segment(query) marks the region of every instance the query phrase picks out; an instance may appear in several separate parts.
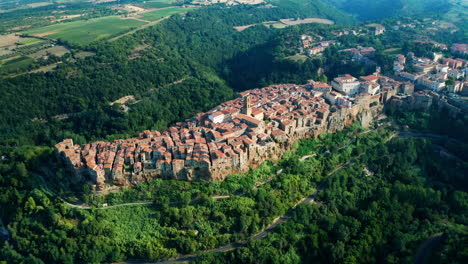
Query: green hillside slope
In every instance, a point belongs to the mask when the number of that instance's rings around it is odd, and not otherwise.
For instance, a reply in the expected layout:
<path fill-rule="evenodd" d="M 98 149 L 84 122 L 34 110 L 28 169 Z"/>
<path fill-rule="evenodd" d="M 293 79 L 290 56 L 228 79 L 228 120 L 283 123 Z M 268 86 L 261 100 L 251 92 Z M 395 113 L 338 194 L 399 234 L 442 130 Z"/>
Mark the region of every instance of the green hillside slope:
<path fill-rule="evenodd" d="M 373 0 L 323 0 L 326 2 L 344 11 L 354 15 L 361 20 L 371 20 L 380 19 L 393 16 L 404 16 L 418 14 L 428 12 L 448 12 L 451 6 L 448 0 L 381 0 L 377 1 Z"/>

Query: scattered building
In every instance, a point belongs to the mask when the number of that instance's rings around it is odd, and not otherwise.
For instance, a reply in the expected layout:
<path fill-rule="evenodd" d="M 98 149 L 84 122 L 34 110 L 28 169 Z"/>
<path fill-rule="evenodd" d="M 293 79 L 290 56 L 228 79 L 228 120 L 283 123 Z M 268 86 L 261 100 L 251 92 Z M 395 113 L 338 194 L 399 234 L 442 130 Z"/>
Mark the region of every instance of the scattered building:
<path fill-rule="evenodd" d="M 454 53 L 456 53 L 464 55 L 468 54 L 468 44 L 453 44 L 451 47 L 451 51 Z"/>

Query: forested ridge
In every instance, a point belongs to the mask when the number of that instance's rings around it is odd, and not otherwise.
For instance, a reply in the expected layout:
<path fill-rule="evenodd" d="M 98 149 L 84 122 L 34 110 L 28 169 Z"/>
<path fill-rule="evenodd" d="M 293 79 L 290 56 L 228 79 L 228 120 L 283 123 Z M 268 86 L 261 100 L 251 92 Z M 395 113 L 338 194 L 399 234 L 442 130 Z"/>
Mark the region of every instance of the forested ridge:
<path fill-rule="evenodd" d="M 0 114 L 2 142 L 9 141 L 24 144 L 49 144 L 66 136 L 74 135 L 78 142 L 118 134 L 127 136 L 147 128 L 162 129 L 172 122 L 182 120 L 199 111 L 205 110 L 234 96 L 230 87 L 235 86 L 239 89 L 250 89 L 256 83 L 248 83 L 243 86 L 225 82 L 229 70 L 226 66 L 226 61 L 251 48 L 269 41 L 278 30 L 259 26 L 244 32 L 238 32 L 233 29 L 233 25 L 241 25 L 296 16 L 301 13 L 304 17 L 316 15 L 340 21 L 343 17 L 340 12 L 332 9 L 321 9 L 319 14 L 312 9 L 300 10 L 291 7 L 277 8 L 259 8 L 243 5 L 230 8 L 215 6 L 188 13 L 185 17 L 174 16 L 157 25 L 113 42 L 98 42 L 88 45 L 85 49 L 95 52 L 96 56 L 76 60 L 73 54 L 65 58 L 64 63 L 60 64 L 55 72 L 22 75 L 12 78 L 3 78 L 0 87 L 2 93 Z M 131 117 L 109 106 L 109 103 L 125 95 L 134 95 L 138 98 L 148 98 L 133 107 Z M 182 95 L 186 85 L 192 92 L 193 98 L 175 98 L 175 95 Z M 71 118 L 61 121 L 55 120 L 53 116 L 66 113 Z M 144 112 L 151 107 L 153 114 Z M 191 101 L 189 105 L 184 103 L 187 99 Z M 203 96 L 206 92 L 213 96 Z"/>

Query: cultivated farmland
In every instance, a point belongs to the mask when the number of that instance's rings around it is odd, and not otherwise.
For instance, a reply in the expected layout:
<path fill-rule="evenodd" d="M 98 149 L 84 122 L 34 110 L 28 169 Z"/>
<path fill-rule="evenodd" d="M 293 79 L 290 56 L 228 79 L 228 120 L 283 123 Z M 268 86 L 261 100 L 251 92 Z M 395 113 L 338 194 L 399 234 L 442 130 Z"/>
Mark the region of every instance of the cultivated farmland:
<path fill-rule="evenodd" d="M 169 16 L 176 14 L 190 11 L 194 9 L 195 8 L 187 8 L 174 7 L 170 8 L 166 8 L 144 13 L 141 14 L 142 19 L 153 21 Z"/>
<path fill-rule="evenodd" d="M 170 0 L 159 0 L 155 1 L 148 1 L 143 3 L 142 5 L 148 8 L 163 8 L 171 6 L 173 6 L 175 5 L 171 3 L 174 1 Z"/>
<path fill-rule="evenodd" d="M 24 34 L 41 37 L 47 37 L 53 39 L 60 39 L 75 44 L 83 45 L 98 40 L 108 38 L 145 24 L 145 22 L 132 19 L 124 19 L 114 16 L 105 17 L 83 21 L 76 21 L 65 23 L 48 26 L 23 32 Z"/>

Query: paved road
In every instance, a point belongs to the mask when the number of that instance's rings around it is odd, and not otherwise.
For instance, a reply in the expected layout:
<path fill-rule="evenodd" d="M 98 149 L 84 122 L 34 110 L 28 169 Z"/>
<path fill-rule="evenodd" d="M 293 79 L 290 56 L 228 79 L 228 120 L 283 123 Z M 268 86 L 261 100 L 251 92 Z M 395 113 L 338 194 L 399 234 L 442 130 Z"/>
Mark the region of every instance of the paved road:
<path fill-rule="evenodd" d="M 417 252 L 415 259 L 415 264 L 423 264 L 428 262 L 428 259 L 429 255 L 434 247 L 436 246 L 442 241 L 443 237 L 443 233 L 441 232 L 439 233 L 433 234 L 432 236 L 421 244 Z"/>
<path fill-rule="evenodd" d="M 420 138 L 439 139 L 448 139 L 456 143 L 457 144 L 465 144 L 465 143 L 457 139 L 453 138 L 443 135 L 430 133 L 416 132 L 399 132 L 398 135 L 400 137 L 407 137 Z"/>

